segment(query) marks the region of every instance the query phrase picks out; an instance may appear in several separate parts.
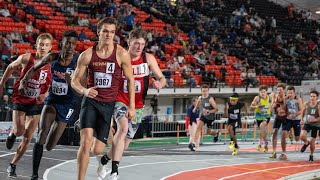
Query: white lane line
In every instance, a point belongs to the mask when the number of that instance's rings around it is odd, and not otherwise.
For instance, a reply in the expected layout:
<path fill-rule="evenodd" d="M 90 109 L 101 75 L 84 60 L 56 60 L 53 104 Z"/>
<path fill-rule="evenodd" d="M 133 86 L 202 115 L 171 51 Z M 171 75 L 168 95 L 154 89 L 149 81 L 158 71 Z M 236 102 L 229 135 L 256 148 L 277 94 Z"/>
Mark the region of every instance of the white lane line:
<path fill-rule="evenodd" d="M 243 165 L 243 163 L 239 163 L 237 164 L 221 165 L 217 165 L 209 167 L 194 169 L 187 170 L 183 171 L 180 171 L 176 173 L 166 176 L 160 179 L 160 180 L 164 180 L 170 177 L 172 177 L 182 173 L 195 171 L 207 169 L 212 168 L 219 167 L 223 167 L 237 165 Z M 269 163 L 275 163 L 273 162 L 257 162 L 255 163 L 248 163 L 248 165 L 251 164 Z M 244 159 L 256 159 L 254 158 L 241 158 Z M 264 159 L 268 159 L 270 158 L 266 158 Z M 227 159 L 230 160 L 232 159 Z"/>
<path fill-rule="evenodd" d="M 68 160 L 62 163 L 56 165 L 50 168 L 46 169 L 45 174 L 44 172 L 43 179 L 46 180 L 47 180 L 49 172 L 54 169 L 64 165 L 68 163 L 78 164 L 77 163 L 77 159 L 71 159 L 73 160 Z M 93 165 L 89 163 L 88 166 L 97 167 L 97 165 Z M 95 160 L 95 157 L 91 157 L 89 158 L 94 158 Z"/>
<path fill-rule="evenodd" d="M 16 152 L 11 152 L 13 153 L 9 153 L 1 155 L 0 154 L 0 158 L 12 155 L 16 154 Z M 32 152 L 34 150 L 28 150 L 25 152 Z"/>
<path fill-rule="evenodd" d="M 47 169 L 44 174 L 43 177 L 44 180 L 47 180 L 49 172 L 53 169 L 57 168 L 63 165 L 76 160 L 77 159 L 72 159 L 74 160 L 69 160 L 62 163 L 56 165 L 52 167 Z"/>
<path fill-rule="evenodd" d="M 233 175 L 231 176 L 227 176 L 219 179 L 219 180 L 223 180 L 231 178 L 245 175 L 249 174 L 258 173 L 260 172 L 273 170 L 282 169 L 297 167 L 313 166 L 319 166 L 319 164 L 307 164 L 305 165 L 299 165 L 289 166 L 279 167 L 267 169 L 260 170 L 248 172 L 240 174 Z"/>
<path fill-rule="evenodd" d="M 137 166 L 146 165 L 155 165 L 160 164 L 177 163 L 186 163 L 191 162 L 189 163 L 196 162 L 202 162 L 206 161 L 204 162 L 213 161 L 232 161 L 235 159 L 204 159 L 200 160 L 190 160 L 174 161 L 167 161 L 157 162 L 143 163 L 139 163 L 125 166 L 119 167 L 119 169 L 123 169 Z M 249 159 L 257 159 L 255 158 L 237 158 L 237 160 L 246 159 L 246 160 Z M 110 170 L 106 173 L 111 173 L 111 170 Z M 268 158 L 263 158 L 266 159 L 270 159 Z M 205 169 L 207 168 L 203 168 L 201 169 Z M 226 166 L 228 166 L 227 164 Z"/>

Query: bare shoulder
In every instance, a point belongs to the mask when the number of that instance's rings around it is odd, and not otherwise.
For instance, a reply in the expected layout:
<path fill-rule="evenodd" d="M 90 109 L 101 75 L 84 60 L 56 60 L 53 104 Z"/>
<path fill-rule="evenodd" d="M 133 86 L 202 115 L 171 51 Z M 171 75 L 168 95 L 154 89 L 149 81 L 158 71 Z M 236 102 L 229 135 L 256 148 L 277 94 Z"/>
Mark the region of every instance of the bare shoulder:
<path fill-rule="evenodd" d="M 27 53 L 23 54 L 19 56 L 18 57 L 14 62 L 13 60 L 14 65 L 25 64 L 27 64 L 28 63 L 31 56 L 31 53 Z"/>
<path fill-rule="evenodd" d="M 81 53 L 79 56 L 79 61 L 82 61 L 82 63 L 88 64 L 90 61 L 92 57 L 92 53 L 93 47 L 91 47 Z"/>
<path fill-rule="evenodd" d="M 116 54 L 117 52 L 117 56 L 122 56 L 120 57 L 124 56 L 129 55 L 128 51 L 121 46 L 119 45 L 117 45 L 117 50 Z"/>
<path fill-rule="evenodd" d="M 146 55 L 147 60 L 151 59 L 154 60 L 155 58 L 155 56 L 154 55 L 149 53 L 145 53 Z"/>

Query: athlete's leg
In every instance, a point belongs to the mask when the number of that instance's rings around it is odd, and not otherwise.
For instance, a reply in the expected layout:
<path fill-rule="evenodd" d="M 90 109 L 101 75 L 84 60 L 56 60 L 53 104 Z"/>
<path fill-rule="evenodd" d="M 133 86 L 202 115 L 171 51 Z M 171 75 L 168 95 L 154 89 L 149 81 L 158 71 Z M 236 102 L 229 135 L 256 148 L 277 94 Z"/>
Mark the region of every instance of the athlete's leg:
<path fill-rule="evenodd" d="M 265 121 L 261 122 L 259 129 L 260 127 L 260 139 L 266 144 L 267 143 L 266 134 L 267 121 L 263 120 Z"/>
<path fill-rule="evenodd" d="M 208 135 L 217 136 L 218 132 L 215 130 L 211 130 L 213 129 L 209 128 L 208 127 L 207 132 Z"/>
<path fill-rule="evenodd" d="M 294 129 L 293 127 L 294 131 L 294 134 L 296 142 L 298 142 L 300 140 L 301 128 L 300 124 L 300 120 L 294 120 Z"/>
<path fill-rule="evenodd" d="M 315 142 L 316 138 L 311 137 L 310 144 L 310 155 L 314 155 L 313 154 L 315 150 Z"/>
<path fill-rule="evenodd" d="M 307 135 L 308 132 L 306 130 L 302 130 L 300 136 L 301 140 L 305 143 L 303 144 L 308 144 Z"/>
<path fill-rule="evenodd" d="M 15 110 L 13 110 L 13 131 L 11 131 L 15 134 L 14 135 L 18 137 L 23 135 L 24 134 L 26 129 L 25 129 L 26 113 L 21 111 Z"/>
<path fill-rule="evenodd" d="M 200 141 L 197 140 L 200 139 L 200 134 L 204 126 L 204 122 L 200 120 L 195 134 L 195 139 L 194 137 L 195 142 L 192 143 L 194 143 L 196 148 L 197 148 L 198 150 L 199 146 Z"/>
<path fill-rule="evenodd" d="M 197 123 L 196 122 L 192 122 L 189 128 L 190 138 L 190 143 L 197 141 L 195 139 L 195 134 L 197 130 Z"/>
<path fill-rule="evenodd" d="M 274 128 L 273 130 L 272 141 L 273 152 L 276 152 L 277 142 L 277 137 L 279 129 L 278 128 Z"/>
<path fill-rule="evenodd" d="M 84 179 L 88 165 L 89 159 L 90 149 L 92 145 L 93 141 L 93 128 L 84 128 L 80 130 L 80 146 L 77 155 L 78 180 L 84 180 Z"/>
<path fill-rule="evenodd" d="M 41 115 L 40 122 L 40 127 L 37 139 L 33 149 L 33 172 L 32 177 L 37 177 L 38 175 L 38 171 L 42 156 L 43 152 L 43 145 L 45 144 L 47 137 L 48 133 L 50 130 L 52 124 L 55 120 L 56 115 L 56 111 L 52 106 L 46 105 L 43 108 Z"/>
<path fill-rule="evenodd" d="M 34 115 L 32 116 L 27 116 L 26 118 L 26 122 L 25 126 L 26 130 L 24 134 L 23 133 L 23 138 L 18 148 L 17 149 L 16 153 L 11 163 L 12 164 L 16 164 L 21 158 L 27 149 L 28 145 L 32 139 L 32 136 L 38 125 L 40 117 L 40 115 Z"/>
<path fill-rule="evenodd" d="M 13 116 L 12 114 L 13 120 L 13 128 L 10 133 L 8 137 L 7 136 L 6 145 L 7 149 L 12 149 L 13 146 L 15 142 L 17 136 L 22 136 L 25 132 L 25 127 L 26 113 L 21 111 L 15 110 L 13 110 Z"/>
<path fill-rule="evenodd" d="M 117 131 L 113 139 L 112 147 L 113 145 L 112 154 L 112 170 L 111 174 L 116 173 L 118 173 L 118 169 L 117 166 L 118 166 L 123 154 L 125 146 L 125 142 L 128 131 L 128 120 L 125 116 L 121 116 L 123 117 L 120 117 L 117 123 Z"/>
<path fill-rule="evenodd" d="M 36 143 L 42 145 L 46 143 L 47 137 L 53 123 L 54 123 L 56 116 L 56 111 L 54 107 L 49 105 L 45 105 L 43 108 L 41 115 L 40 125 L 39 134 Z"/>
<path fill-rule="evenodd" d="M 232 141 L 235 145 L 237 142 L 237 141 L 235 137 L 234 126 L 235 125 L 229 124 L 228 126 L 228 130 L 231 142 Z"/>
<path fill-rule="evenodd" d="M 290 133 L 286 130 L 283 130 L 282 133 L 281 138 L 281 142 L 282 152 L 286 153 L 286 138 L 288 137 L 288 133 Z"/>

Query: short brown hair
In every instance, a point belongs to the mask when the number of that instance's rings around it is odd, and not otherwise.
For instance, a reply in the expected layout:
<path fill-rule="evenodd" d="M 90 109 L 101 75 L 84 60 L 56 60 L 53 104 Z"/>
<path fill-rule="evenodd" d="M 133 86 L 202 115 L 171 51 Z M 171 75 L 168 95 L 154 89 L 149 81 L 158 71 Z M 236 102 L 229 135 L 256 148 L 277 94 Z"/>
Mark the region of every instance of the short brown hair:
<path fill-rule="evenodd" d="M 268 88 L 266 85 L 260 85 L 259 87 L 259 91 L 266 90 L 267 92 Z"/>
<path fill-rule="evenodd" d="M 133 39 L 133 38 L 137 39 L 142 38 L 146 41 L 147 41 L 147 33 L 141 29 L 139 28 L 132 30 L 129 34 L 129 40 Z"/>
<path fill-rule="evenodd" d="M 36 42 L 37 44 L 39 40 L 42 39 L 49 39 L 51 42 L 53 38 L 51 34 L 49 33 L 43 33 L 39 35 L 36 40 Z"/>
<path fill-rule="evenodd" d="M 295 91 L 295 87 L 291 85 L 289 86 L 288 86 L 287 90 L 291 90 Z"/>
<path fill-rule="evenodd" d="M 209 86 L 206 84 L 202 84 L 201 86 L 201 90 L 202 89 L 206 88 L 209 89 Z"/>
<path fill-rule="evenodd" d="M 310 91 L 310 94 L 313 94 L 311 93 L 315 94 L 316 94 L 317 98 L 319 96 L 319 92 L 317 90 L 314 90 Z"/>
<path fill-rule="evenodd" d="M 117 29 L 117 27 L 118 23 L 116 19 L 111 17 L 106 17 L 102 19 L 97 23 L 97 30 L 100 31 L 104 23 L 105 24 L 114 24 Z"/>
<path fill-rule="evenodd" d="M 279 83 L 277 86 L 278 89 L 280 87 L 284 89 L 286 88 L 286 85 L 283 83 Z"/>

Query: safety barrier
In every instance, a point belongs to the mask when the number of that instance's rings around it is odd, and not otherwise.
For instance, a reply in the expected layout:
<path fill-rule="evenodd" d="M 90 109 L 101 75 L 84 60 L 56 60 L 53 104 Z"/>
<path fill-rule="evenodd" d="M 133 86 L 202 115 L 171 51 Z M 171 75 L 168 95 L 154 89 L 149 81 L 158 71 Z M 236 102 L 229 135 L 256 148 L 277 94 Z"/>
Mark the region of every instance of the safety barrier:
<path fill-rule="evenodd" d="M 189 138 L 185 135 L 187 134 L 185 124 L 185 118 L 186 114 L 176 114 L 172 115 L 162 115 L 152 116 L 152 126 L 151 131 L 152 137 L 158 136 L 162 137 L 167 136 L 176 136 L 177 140 L 177 144 L 186 144 L 189 142 Z M 243 116 L 246 115 L 242 113 L 241 126 L 236 129 L 236 134 L 238 142 L 247 142 L 258 143 L 260 135 L 260 130 L 257 126 L 257 123 L 252 113 L 247 116 Z M 229 142 L 230 137 L 227 128 L 227 118 L 223 118 L 223 114 L 218 112 L 215 116 L 214 124 L 212 129 L 220 132 L 219 142 L 224 144 Z M 207 130 L 206 126 L 202 129 L 201 136 L 201 144 L 209 144 L 213 143 L 212 140 L 212 136 L 205 135 Z M 267 139 L 270 143 L 272 139 L 274 118 L 271 118 L 270 122 L 267 126 L 266 131 Z M 289 137 L 287 140 L 289 144 L 290 142 Z M 318 137 L 317 142 L 318 143 L 320 142 Z M 278 139 L 282 136 L 278 135 Z M 278 132 L 281 133 L 281 128 Z M 292 135 L 293 137 L 293 131 L 291 131 Z"/>

